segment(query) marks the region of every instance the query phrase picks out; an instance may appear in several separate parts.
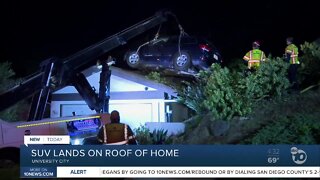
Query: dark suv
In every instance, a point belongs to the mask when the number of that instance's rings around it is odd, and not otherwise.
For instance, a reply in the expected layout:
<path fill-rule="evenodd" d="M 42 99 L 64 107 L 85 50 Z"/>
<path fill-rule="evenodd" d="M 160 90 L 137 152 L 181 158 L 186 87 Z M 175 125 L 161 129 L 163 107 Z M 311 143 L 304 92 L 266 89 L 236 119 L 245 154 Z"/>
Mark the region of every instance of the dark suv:
<path fill-rule="evenodd" d="M 205 70 L 210 67 L 212 63 L 221 63 L 222 61 L 221 56 L 217 49 L 207 40 L 190 36 L 173 36 L 169 37 L 161 37 L 148 42 L 143 44 L 136 48 L 127 52 L 124 59 L 130 68 L 138 69 L 144 67 L 155 67 L 170 68 L 178 70 L 186 71 L 193 70 Z"/>

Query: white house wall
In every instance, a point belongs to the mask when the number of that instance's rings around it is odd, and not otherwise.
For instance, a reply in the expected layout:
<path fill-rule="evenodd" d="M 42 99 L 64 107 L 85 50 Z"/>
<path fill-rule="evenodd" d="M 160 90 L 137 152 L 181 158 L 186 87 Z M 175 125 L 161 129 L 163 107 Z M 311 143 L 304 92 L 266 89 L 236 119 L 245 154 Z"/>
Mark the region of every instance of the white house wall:
<path fill-rule="evenodd" d="M 146 122 L 166 122 L 165 109 L 165 99 L 176 97 L 176 93 L 174 89 L 159 83 L 154 82 L 145 78 L 145 76 L 137 74 L 133 72 L 120 69 L 121 68 L 112 67 L 110 82 L 110 92 L 109 111 L 118 110 L 121 115 L 121 121 L 129 124 L 132 128 L 136 128 L 145 123 Z M 51 118 L 66 116 L 72 116 L 72 112 L 74 112 L 78 115 L 82 115 L 95 114 L 95 111 L 90 110 L 77 91 L 73 86 L 68 86 L 56 91 L 52 94 L 51 109 Z M 100 70 L 95 67 L 92 67 L 82 72 L 86 77 L 91 86 L 98 92 L 99 90 Z"/>
<path fill-rule="evenodd" d="M 121 118 L 121 122 L 129 124 L 133 129 L 137 128 L 141 125 L 143 125 L 147 122 L 165 122 L 164 105 L 164 100 L 160 99 L 148 99 L 144 100 L 113 100 L 109 102 L 109 108 L 110 112 L 113 110 L 119 110 Z M 51 117 L 72 116 L 72 112 L 76 112 L 76 115 L 81 115 L 94 114 L 95 112 L 90 109 L 85 103 L 84 101 L 53 101 L 51 105 Z"/>
<path fill-rule="evenodd" d="M 140 91 L 145 91 L 147 87 L 148 92 L 149 91 L 156 91 L 156 89 L 131 81 L 125 79 L 117 76 L 111 75 L 110 82 L 110 91 L 113 92 L 128 92 L 129 89 L 131 91 L 129 92 Z M 100 73 L 96 73 L 91 75 L 87 78 L 87 79 L 91 86 L 95 88 L 97 93 L 99 92 L 99 87 Z M 53 93 L 56 94 L 62 94 L 77 93 L 77 90 L 72 86 L 68 86 L 55 92 Z"/>

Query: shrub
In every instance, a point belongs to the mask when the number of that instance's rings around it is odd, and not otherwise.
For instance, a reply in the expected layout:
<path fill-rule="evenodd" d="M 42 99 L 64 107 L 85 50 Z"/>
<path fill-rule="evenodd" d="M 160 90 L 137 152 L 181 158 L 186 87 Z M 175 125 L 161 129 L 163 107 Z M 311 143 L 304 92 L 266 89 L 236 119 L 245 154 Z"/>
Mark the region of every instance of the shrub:
<path fill-rule="evenodd" d="M 154 71 L 150 72 L 150 73 L 146 75 L 146 78 L 154 81 L 158 83 L 168 84 L 168 83 L 165 78 L 162 78 L 159 72 L 155 72 Z"/>
<path fill-rule="evenodd" d="M 151 138 L 149 129 L 144 126 L 142 126 L 138 127 L 135 131 L 135 136 L 138 143 L 138 144 L 149 145 L 147 144 L 152 144 L 152 138 Z"/>
<path fill-rule="evenodd" d="M 312 43 L 305 42 L 305 43 L 301 45 L 301 49 L 303 52 L 303 54 L 300 58 L 301 65 L 298 71 L 299 72 L 298 76 L 299 80 L 303 87 L 306 87 L 312 85 L 320 85 L 320 45 L 314 42 Z"/>
<path fill-rule="evenodd" d="M 203 114 L 203 113 L 208 111 L 204 104 L 204 100 L 206 99 L 204 92 L 204 91 L 205 84 L 204 86 L 205 81 L 206 80 L 201 78 L 197 80 L 199 81 L 192 82 L 188 82 L 184 81 L 184 87 L 179 90 L 180 92 L 179 91 L 178 101 L 186 106 L 198 114 Z"/>
<path fill-rule="evenodd" d="M 251 74 L 246 78 L 245 77 L 244 82 L 246 89 L 246 96 L 250 99 L 259 99 L 265 97 L 281 97 L 283 93 L 289 86 L 289 82 L 287 78 L 288 65 L 289 64 L 285 62 L 280 58 L 273 58 L 275 59 L 269 58 L 265 63 L 261 63 L 260 68 L 255 72 Z"/>
<path fill-rule="evenodd" d="M 221 68 L 221 66 L 214 64 L 211 68 L 212 73 L 207 78 L 206 84 L 204 88 L 204 94 L 205 96 L 204 105 L 211 113 L 216 119 L 226 120 L 230 120 L 233 116 L 241 116 L 247 114 L 250 110 L 250 105 L 246 102 L 248 102 L 247 96 L 243 96 L 244 88 L 237 79 L 239 79 L 238 74 L 230 72 L 228 68 Z M 209 73 L 203 73 L 203 75 L 207 76 Z"/>
<path fill-rule="evenodd" d="M 164 144 L 171 144 L 173 141 L 174 136 L 167 136 L 167 132 L 169 131 L 162 129 L 156 129 L 151 133 L 149 129 L 148 128 L 144 126 L 140 126 L 135 130 L 136 138 L 137 142 L 138 140 L 138 144 L 147 145 L 151 145 L 151 144 L 155 145 Z"/>
<path fill-rule="evenodd" d="M 165 144 L 165 143 L 167 140 L 168 139 L 167 134 L 168 131 L 166 129 L 166 131 L 163 129 L 157 129 L 157 130 L 155 129 L 151 135 L 150 133 L 150 135 L 152 139 L 153 144 L 157 145 L 161 144 Z"/>
<path fill-rule="evenodd" d="M 244 116 L 250 113 L 252 108 L 252 103 L 254 103 L 256 99 L 260 99 L 266 97 L 281 97 L 284 91 L 289 85 L 287 77 L 287 72 L 288 64 L 284 62 L 279 58 L 275 58 L 261 64 L 260 68 L 255 72 L 249 75 L 245 75 L 244 73 L 235 71 L 231 72 L 227 67 L 223 68 L 219 65 L 213 64 L 210 71 L 201 71 L 197 81 L 189 83 L 185 83 L 186 85 L 184 89 L 179 93 L 182 104 L 183 103 L 188 107 L 195 111 L 198 115 L 205 114 L 209 112 L 213 115 L 214 119 L 229 120 L 236 116 Z"/>
<path fill-rule="evenodd" d="M 254 144 L 319 144 L 320 134 L 320 122 L 318 117 L 310 115 L 304 115 L 300 114 L 293 117 L 284 117 L 277 119 L 277 121 L 268 125 L 256 133 L 253 137 L 244 141 Z"/>

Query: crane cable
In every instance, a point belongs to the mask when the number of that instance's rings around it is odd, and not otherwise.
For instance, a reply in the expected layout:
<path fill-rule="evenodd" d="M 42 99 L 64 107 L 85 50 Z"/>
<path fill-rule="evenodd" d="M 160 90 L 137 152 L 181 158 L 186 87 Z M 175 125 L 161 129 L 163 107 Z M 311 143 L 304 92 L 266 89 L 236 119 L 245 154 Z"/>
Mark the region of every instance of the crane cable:
<path fill-rule="evenodd" d="M 156 33 L 154 38 L 153 41 L 157 40 L 159 36 L 160 31 L 162 26 L 162 22 L 159 26 L 157 33 Z"/>
<path fill-rule="evenodd" d="M 160 31 L 162 26 L 162 22 L 159 26 L 157 33 L 156 33 L 154 38 L 152 40 L 148 41 L 145 43 L 139 46 L 135 54 L 137 54 L 138 56 L 139 51 L 142 47 L 151 43 L 152 42 L 157 40 L 159 36 Z"/>
<path fill-rule="evenodd" d="M 179 57 L 181 57 L 181 40 L 182 36 L 186 36 L 185 35 L 189 36 L 184 30 L 180 23 L 179 22 L 178 17 L 177 19 L 176 15 L 171 12 L 169 14 L 173 16 L 175 20 L 178 25 L 178 27 L 180 31 L 178 42 L 178 47 Z"/>
<path fill-rule="evenodd" d="M 189 36 L 184 30 L 175 14 L 174 15 L 171 11 L 169 14 L 174 17 L 175 20 L 178 25 L 179 31 L 180 31 L 178 41 L 178 49 L 179 57 L 181 57 L 181 38 L 184 36 Z M 139 46 L 135 54 L 137 54 L 138 56 L 139 51 L 142 47 L 151 43 L 152 42 L 157 40 L 159 36 L 162 25 L 162 22 L 159 26 L 159 27 L 156 34 L 155 33 L 155 37 L 152 40 L 148 41 L 145 43 Z"/>
<path fill-rule="evenodd" d="M 180 24 L 178 19 L 175 14 L 171 13 L 171 14 L 174 18 L 175 19 L 177 24 L 178 24 L 179 32 L 180 30 L 178 41 L 178 49 L 179 57 L 180 59 L 182 55 L 181 52 L 181 41 L 182 37 L 186 35 L 188 36 L 188 35 L 184 30 L 181 24 Z"/>

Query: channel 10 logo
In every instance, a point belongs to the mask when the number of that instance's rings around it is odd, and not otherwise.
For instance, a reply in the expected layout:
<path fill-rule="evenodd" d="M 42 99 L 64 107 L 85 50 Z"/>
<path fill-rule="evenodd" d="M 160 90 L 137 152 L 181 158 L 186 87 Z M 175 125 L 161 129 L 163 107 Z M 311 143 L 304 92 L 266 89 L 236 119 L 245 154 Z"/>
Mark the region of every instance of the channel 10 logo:
<path fill-rule="evenodd" d="M 306 152 L 301 149 L 299 149 L 296 147 L 292 147 L 291 149 L 292 159 L 295 163 L 300 165 L 304 163 L 305 163 L 306 159 L 307 161 L 307 156 Z"/>

